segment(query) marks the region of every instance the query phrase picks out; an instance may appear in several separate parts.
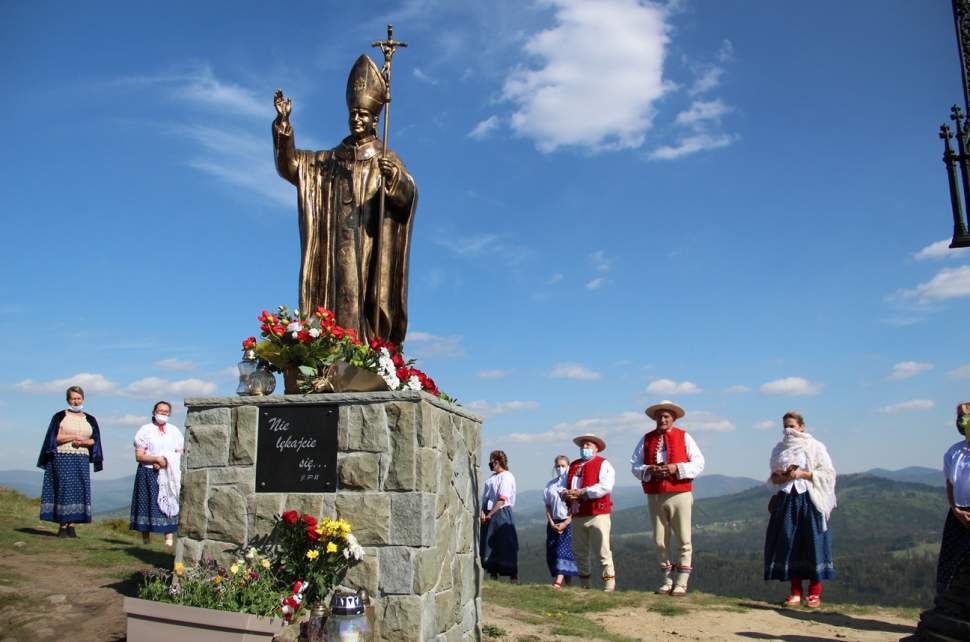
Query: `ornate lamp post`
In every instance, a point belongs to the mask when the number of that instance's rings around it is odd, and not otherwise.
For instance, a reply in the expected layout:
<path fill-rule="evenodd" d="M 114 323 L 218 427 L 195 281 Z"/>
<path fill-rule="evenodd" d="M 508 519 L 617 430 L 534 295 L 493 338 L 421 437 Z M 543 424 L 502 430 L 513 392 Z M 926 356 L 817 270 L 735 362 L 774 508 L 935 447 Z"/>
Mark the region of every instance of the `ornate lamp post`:
<path fill-rule="evenodd" d="M 948 124 L 941 125 L 939 137 L 944 141 L 943 161 L 946 167 L 954 227 L 950 248 L 970 247 L 970 234 L 964 208 L 970 208 L 970 141 L 970 119 L 962 113 L 959 106 L 955 105 L 951 108 L 950 119 L 955 123 L 955 135 Z M 968 67 L 970 48 L 970 0 L 952 0 L 953 10 L 961 68 L 965 105 L 970 113 L 970 71 Z M 951 141 L 955 136 L 958 149 L 954 152 Z M 960 173 L 959 185 L 957 177 L 957 165 Z"/>

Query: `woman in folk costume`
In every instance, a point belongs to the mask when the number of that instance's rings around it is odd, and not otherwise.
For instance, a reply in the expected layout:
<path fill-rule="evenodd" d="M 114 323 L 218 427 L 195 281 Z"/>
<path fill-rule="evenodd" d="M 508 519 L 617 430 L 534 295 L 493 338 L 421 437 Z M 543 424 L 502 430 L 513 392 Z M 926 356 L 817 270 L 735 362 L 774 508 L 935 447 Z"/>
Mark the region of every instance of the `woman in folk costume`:
<path fill-rule="evenodd" d="M 565 488 L 565 477 L 570 461 L 565 455 L 558 455 L 554 462 L 553 478 L 547 483 L 544 492 L 544 499 L 547 522 L 546 529 L 546 558 L 549 571 L 554 578 L 553 587 L 557 589 L 562 587 L 564 582 L 569 586 L 572 577 L 578 575 L 578 568 L 573 554 L 571 526 L 572 516 L 566 503 L 561 497 L 561 493 Z"/>
<path fill-rule="evenodd" d="M 769 503 L 770 518 L 765 541 L 765 580 L 789 581 L 791 585 L 790 593 L 784 604 L 788 606 L 799 605 L 802 600 L 802 581 L 809 580 L 808 596 L 804 599 L 807 607 L 816 608 L 821 604 L 822 580 L 835 579 L 828 519 L 836 504 L 835 488 L 836 472 L 825 446 L 805 431 L 804 417 L 800 414 L 791 410 L 783 416 L 783 439 L 773 449 L 770 460 L 771 475 L 768 485 L 777 491 Z"/>
<path fill-rule="evenodd" d="M 91 498 L 90 467 L 93 463 L 95 473 L 103 469 L 103 455 L 98 423 L 93 415 L 83 412 L 84 391 L 78 386 L 70 386 L 66 392 L 67 408 L 54 414 L 49 424 L 37 464 L 44 472 L 40 511 L 40 520 L 59 523 L 58 537 L 77 537 L 74 524 L 91 522 Z"/>
<path fill-rule="evenodd" d="M 948 502 L 950 507 L 944 526 L 937 570 L 937 594 L 944 594 L 948 589 L 951 582 L 970 555 L 970 429 L 970 402 L 964 402 L 957 406 L 956 429 L 965 437 L 949 448 L 944 456 L 943 464 Z"/>
<path fill-rule="evenodd" d="M 171 405 L 163 400 L 154 405 L 152 422 L 141 427 L 134 438 L 135 456 L 138 467 L 134 484 L 129 528 L 142 533 L 144 543 L 149 543 L 152 532 L 165 534 L 165 545 L 173 546 L 173 534 L 177 531 L 179 519 L 179 498 L 181 478 L 180 458 L 184 447 L 183 436 L 177 427 L 170 423 Z"/>
<path fill-rule="evenodd" d="M 508 469 L 507 455 L 501 449 L 490 452 L 489 467 L 493 474 L 485 483 L 481 504 L 480 525 L 480 542 L 482 567 L 494 580 L 499 576 L 508 576 L 513 583 L 518 581 L 517 569 L 518 541 L 511 508 L 515 505 L 516 491 L 515 478 Z"/>

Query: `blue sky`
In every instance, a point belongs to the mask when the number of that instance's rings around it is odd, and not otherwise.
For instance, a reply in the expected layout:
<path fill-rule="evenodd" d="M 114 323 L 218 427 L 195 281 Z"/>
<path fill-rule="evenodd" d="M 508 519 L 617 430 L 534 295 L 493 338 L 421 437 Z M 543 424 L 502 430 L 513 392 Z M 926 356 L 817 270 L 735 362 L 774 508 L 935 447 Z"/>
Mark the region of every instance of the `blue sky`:
<path fill-rule="evenodd" d="M 969 396 L 970 358 L 965 349 L 970 275 L 970 254 L 940 248 L 952 229 L 937 129 L 962 91 L 949 2 L 649 3 L 629 0 L 472 3 L 416 0 L 390 3 L 298 2 L 270 11 L 251 3 L 0 4 L 0 82 L 9 89 L 0 105 L 6 143 L 0 149 L 0 210 L 3 216 L 0 328 L 6 340 L 0 387 L 0 470 L 32 467 L 49 415 L 63 406 L 63 388 L 77 381 L 89 391 L 86 406 L 104 425 L 108 478 L 134 472 L 130 441 L 156 399 L 193 396 L 234 393 L 239 340 L 257 332 L 259 310 L 295 302 L 299 251 L 294 189 L 273 170 L 270 125 L 277 86 L 294 99 L 293 122 L 299 148 L 328 149 L 346 135 L 345 81 L 353 60 L 393 22 L 396 36 L 411 44 L 395 58 L 390 142 L 419 184 L 412 254 L 408 351 L 447 392 L 486 418 L 482 447 L 506 449 L 521 489 L 540 486 L 555 454 L 574 451 L 568 437 L 588 428 L 606 436 L 609 457 L 623 465 L 647 425 L 641 411 L 652 402 L 671 397 L 689 410 L 684 422 L 708 457 L 708 472 L 763 477 L 784 411 L 799 408 L 842 472 L 938 463 L 954 440 L 953 406 Z"/>

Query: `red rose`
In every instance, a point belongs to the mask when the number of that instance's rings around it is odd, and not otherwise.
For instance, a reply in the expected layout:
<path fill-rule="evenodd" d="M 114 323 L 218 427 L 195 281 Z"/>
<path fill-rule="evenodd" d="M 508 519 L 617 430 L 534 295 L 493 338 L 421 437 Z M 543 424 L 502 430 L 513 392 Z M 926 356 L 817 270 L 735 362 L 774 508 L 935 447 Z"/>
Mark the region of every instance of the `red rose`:
<path fill-rule="evenodd" d="M 251 336 L 246 339 L 242 342 L 242 346 L 245 351 L 252 348 L 257 344 L 256 338 Z"/>
<path fill-rule="evenodd" d="M 298 340 L 304 343 L 311 343 L 313 340 L 313 338 L 308 331 L 302 330 L 297 333 Z"/>
<path fill-rule="evenodd" d="M 285 328 L 281 325 L 274 325 L 272 329 L 274 334 L 275 334 L 279 336 L 283 336 L 285 333 Z"/>
<path fill-rule="evenodd" d="M 286 524 L 295 524 L 299 519 L 299 513 L 296 511 L 290 510 L 292 511 L 287 511 L 282 514 L 281 517 Z"/>
<path fill-rule="evenodd" d="M 394 353 L 392 356 L 392 362 L 396 368 L 402 368 L 405 366 L 405 362 L 402 356 L 398 353 Z"/>
<path fill-rule="evenodd" d="M 372 350 L 379 351 L 382 346 L 383 348 L 383 346 L 382 342 L 378 339 L 375 339 L 377 338 L 371 340 L 369 344 Z"/>
<path fill-rule="evenodd" d="M 304 514 L 302 517 L 303 522 L 309 527 L 317 527 L 317 521 L 315 517 L 309 514 Z"/>
<path fill-rule="evenodd" d="M 321 537 L 319 533 L 317 533 L 315 524 L 311 526 L 307 526 L 306 531 L 306 537 L 308 542 L 317 542 Z"/>
<path fill-rule="evenodd" d="M 352 328 L 348 328 L 350 329 L 346 329 L 345 334 L 348 337 L 353 341 L 357 340 L 356 331 Z"/>
<path fill-rule="evenodd" d="M 335 339 L 341 340 L 345 335 L 345 329 L 338 325 L 334 325 L 330 330 Z"/>

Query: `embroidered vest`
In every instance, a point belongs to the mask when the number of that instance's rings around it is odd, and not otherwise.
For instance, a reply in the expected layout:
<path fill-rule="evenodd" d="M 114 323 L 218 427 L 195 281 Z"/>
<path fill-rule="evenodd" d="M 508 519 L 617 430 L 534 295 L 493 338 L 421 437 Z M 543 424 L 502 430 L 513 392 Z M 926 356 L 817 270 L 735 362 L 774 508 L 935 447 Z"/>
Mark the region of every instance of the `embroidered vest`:
<path fill-rule="evenodd" d="M 644 463 L 650 465 L 657 465 L 656 457 L 662 438 L 666 447 L 666 463 L 670 464 L 685 463 L 689 461 L 686 448 L 685 431 L 672 426 L 667 432 L 665 437 L 658 429 L 644 435 Z M 692 490 L 692 479 L 668 478 L 659 479 L 653 478 L 648 482 L 641 482 L 645 494 L 688 492 Z"/>
<path fill-rule="evenodd" d="M 571 463 L 567 473 L 567 480 L 566 485 L 567 489 L 571 489 L 573 480 L 577 474 L 581 476 L 579 486 L 584 488 L 598 483 L 600 470 L 605 459 L 597 455 L 593 459 L 586 461 L 578 459 Z M 611 513 L 612 505 L 611 495 L 607 494 L 599 498 L 580 501 L 577 516 L 592 516 Z"/>

